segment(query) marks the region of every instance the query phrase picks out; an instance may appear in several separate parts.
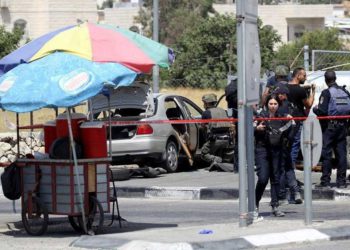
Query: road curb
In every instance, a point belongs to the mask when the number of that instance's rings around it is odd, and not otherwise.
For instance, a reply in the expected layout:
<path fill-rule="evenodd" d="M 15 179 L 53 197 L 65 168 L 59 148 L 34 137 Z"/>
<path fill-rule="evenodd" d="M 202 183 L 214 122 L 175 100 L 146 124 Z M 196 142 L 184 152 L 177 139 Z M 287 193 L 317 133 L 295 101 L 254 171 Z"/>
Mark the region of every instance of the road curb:
<path fill-rule="evenodd" d="M 202 249 L 226 249 L 225 246 L 230 246 L 229 249 L 244 249 L 261 248 L 281 246 L 283 245 L 297 243 L 309 243 L 319 241 L 327 241 L 344 240 L 350 238 L 350 227 L 347 226 L 343 227 L 323 229 L 303 229 L 277 233 L 260 234 L 254 235 L 244 236 L 230 240 L 221 241 L 213 242 L 208 242 L 192 243 L 193 250 Z"/>
<path fill-rule="evenodd" d="M 117 193 L 118 197 L 123 198 L 146 198 L 150 199 L 154 198 L 161 199 L 170 199 L 193 200 L 226 200 L 239 199 L 239 190 L 235 188 L 219 188 L 197 187 L 161 187 L 157 186 L 151 187 L 137 187 L 123 186 L 121 187 L 117 187 Z M 312 194 L 313 200 L 350 200 L 350 190 L 330 189 L 313 189 Z M 270 190 L 265 190 L 263 198 L 270 198 Z M 301 190 L 301 194 L 303 195 L 303 190 Z M 110 189 L 113 191 L 113 188 Z"/>
<path fill-rule="evenodd" d="M 286 245 L 287 244 L 310 243 L 318 241 L 327 241 L 344 240 L 350 238 L 350 226 L 343 226 L 341 227 L 321 229 L 307 228 L 296 230 L 277 233 L 272 233 L 249 235 L 231 239 L 216 241 L 190 242 L 158 242 L 139 240 L 131 240 L 125 239 L 119 236 L 114 237 L 96 236 L 82 236 L 70 244 L 70 246 L 92 248 L 97 245 L 100 249 L 116 248 L 123 250 L 133 250 L 150 249 L 154 250 L 163 249 L 181 250 L 226 249 L 247 249 L 273 247 Z"/>

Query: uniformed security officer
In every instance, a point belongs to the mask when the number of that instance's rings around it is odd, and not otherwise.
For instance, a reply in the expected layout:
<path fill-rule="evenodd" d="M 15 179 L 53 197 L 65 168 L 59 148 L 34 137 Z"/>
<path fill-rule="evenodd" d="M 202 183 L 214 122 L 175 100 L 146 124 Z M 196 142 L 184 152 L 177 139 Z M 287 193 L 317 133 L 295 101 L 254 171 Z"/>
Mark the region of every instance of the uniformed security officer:
<path fill-rule="evenodd" d="M 338 161 L 336 183 L 338 188 L 346 188 L 346 171 L 347 167 L 346 150 L 346 144 L 347 122 L 346 120 L 340 120 L 325 120 L 321 121 L 321 125 L 323 133 L 323 137 L 322 158 L 323 156 L 322 173 L 320 187 L 330 187 L 332 164 L 331 160 L 332 156 L 332 151 L 334 148 Z M 314 107 L 313 111 L 317 116 L 338 115 L 346 115 L 344 114 L 340 114 L 336 110 L 337 99 L 341 99 L 339 104 L 344 107 L 344 99 L 349 93 L 344 89 L 337 85 L 336 80 L 336 76 L 335 71 L 327 70 L 324 75 L 328 89 L 323 90 L 320 97 L 318 106 Z M 343 94 L 344 97 L 340 98 L 338 93 Z"/>
<path fill-rule="evenodd" d="M 284 65 L 278 65 L 275 69 L 275 74 L 274 76 L 269 78 L 267 82 L 266 87 L 262 95 L 261 101 L 261 105 L 264 106 L 266 101 L 267 96 L 274 92 L 277 88 L 282 87 L 287 84 L 289 83 L 287 82 L 291 79 L 290 72 L 290 68 Z"/>
<path fill-rule="evenodd" d="M 229 145 L 229 141 L 230 123 L 222 122 L 217 123 L 211 123 L 203 125 L 206 131 L 207 136 L 207 140 L 204 144 L 201 150 L 201 158 L 206 162 L 212 166 L 216 163 L 221 163 L 223 159 L 219 156 L 214 155 L 221 150 L 227 148 Z M 202 99 L 205 110 L 202 115 L 202 119 L 219 119 L 228 118 L 225 110 L 219 107 L 216 107 L 217 100 L 217 96 L 214 94 L 207 94 L 202 97 Z"/>

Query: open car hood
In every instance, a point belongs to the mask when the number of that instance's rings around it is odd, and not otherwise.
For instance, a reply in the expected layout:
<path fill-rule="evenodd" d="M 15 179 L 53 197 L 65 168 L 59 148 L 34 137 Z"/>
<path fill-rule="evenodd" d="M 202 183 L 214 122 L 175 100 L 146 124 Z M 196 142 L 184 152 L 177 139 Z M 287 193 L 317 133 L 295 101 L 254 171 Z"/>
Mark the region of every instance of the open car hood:
<path fill-rule="evenodd" d="M 130 108 L 139 109 L 143 109 L 146 113 L 153 114 L 154 110 L 154 103 L 152 90 L 150 85 L 146 83 L 140 82 L 135 82 L 128 86 L 121 86 L 117 88 L 110 91 L 111 94 L 110 103 L 112 109 L 118 108 L 119 109 L 125 109 Z M 94 114 L 108 109 L 108 99 L 104 94 L 100 94 L 91 99 L 92 111 Z"/>

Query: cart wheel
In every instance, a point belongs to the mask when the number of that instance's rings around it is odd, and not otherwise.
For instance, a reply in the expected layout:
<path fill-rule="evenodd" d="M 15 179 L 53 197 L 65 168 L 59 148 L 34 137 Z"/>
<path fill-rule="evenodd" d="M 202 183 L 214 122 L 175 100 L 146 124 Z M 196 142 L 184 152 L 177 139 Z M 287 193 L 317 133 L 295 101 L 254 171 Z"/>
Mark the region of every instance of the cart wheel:
<path fill-rule="evenodd" d="M 84 231 L 81 225 L 82 225 L 82 220 L 81 216 L 68 216 L 68 218 L 69 222 L 72 227 L 76 232 L 81 233 Z"/>
<path fill-rule="evenodd" d="M 38 236 L 43 234 L 46 232 L 48 224 L 48 213 L 47 209 L 41 200 L 37 197 L 32 197 L 32 203 L 29 207 L 28 200 L 24 202 L 24 205 L 22 209 L 22 222 L 24 227 L 26 231 L 29 235 Z"/>
<path fill-rule="evenodd" d="M 103 209 L 101 204 L 96 197 L 90 196 L 89 205 L 89 211 L 87 215 L 86 216 L 86 220 L 88 233 L 90 232 L 94 232 L 92 233 L 97 234 L 101 229 L 103 225 L 104 219 L 104 214 Z M 83 225 L 83 223 L 80 224 Z"/>

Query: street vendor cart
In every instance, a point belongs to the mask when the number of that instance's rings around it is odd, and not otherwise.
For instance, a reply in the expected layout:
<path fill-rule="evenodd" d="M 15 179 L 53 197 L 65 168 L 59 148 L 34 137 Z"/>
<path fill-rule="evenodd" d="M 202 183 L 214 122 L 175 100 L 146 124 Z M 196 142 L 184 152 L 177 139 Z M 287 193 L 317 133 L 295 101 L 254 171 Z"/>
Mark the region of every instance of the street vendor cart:
<path fill-rule="evenodd" d="M 21 168 L 22 192 L 22 220 L 25 230 L 32 235 L 40 235 L 46 232 L 49 214 L 58 215 L 67 215 L 70 223 L 75 230 L 82 232 L 84 231 L 83 223 L 85 223 L 88 232 L 97 233 L 103 225 L 104 217 L 104 212 L 110 212 L 109 171 L 109 158 L 101 158 L 99 159 L 77 160 L 78 178 L 74 172 L 74 162 L 70 160 L 53 160 L 17 159 L 17 165 Z M 83 198 L 83 206 L 85 217 L 83 221 L 79 197 L 79 183 L 81 190 L 81 194 Z"/>

